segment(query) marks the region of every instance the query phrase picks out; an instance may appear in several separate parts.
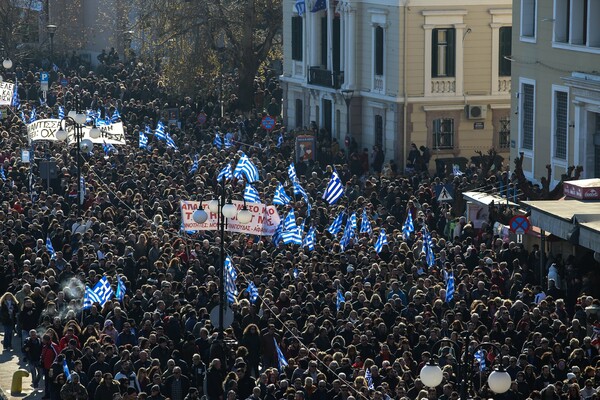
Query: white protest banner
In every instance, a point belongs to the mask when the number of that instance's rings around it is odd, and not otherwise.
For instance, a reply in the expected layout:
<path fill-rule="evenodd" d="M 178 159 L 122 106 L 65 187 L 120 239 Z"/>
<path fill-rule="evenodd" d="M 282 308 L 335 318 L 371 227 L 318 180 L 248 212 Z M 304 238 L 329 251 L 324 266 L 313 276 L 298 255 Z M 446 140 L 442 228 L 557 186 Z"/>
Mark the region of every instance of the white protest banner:
<path fill-rule="evenodd" d="M 236 217 L 227 220 L 227 224 L 226 231 L 233 232 L 243 233 L 251 235 L 272 236 L 280 222 L 280 218 L 275 206 L 256 203 L 246 203 L 248 209 L 252 214 L 252 220 L 247 224 L 242 224 L 238 222 Z M 192 217 L 195 210 L 199 208 L 200 202 L 196 201 L 182 201 L 181 206 L 182 230 L 186 231 L 213 230 L 217 230 L 219 218 L 218 214 L 210 212 L 208 208 L 208 202 L 203 202 L 203 207 L 208 215 L 207 221 L 203 224 L 199 224 L 194 221 Z M 233 200 L 232 202 L 240 211 L 243 206 L 243 201 Z"/>
<path fill-rule="evenodd" d="M 6 82 L 0 82 L 0 106 L 5 105 L 6 105 L 10 106 L 12 101 L 14 89 L 14 84 Z"/>
<path fill-rule="evenodd" d="M 121 121 L 113 124 L 97 126 L 100 131 L 100 136 L 97 138 L 91 138 L 89 134 L 91 129 L 91 126 L 84 126 L 83 131 L 83 138 L 91 140 L 95 144 L 103 144 L 105 143 L 115 145 L 126 145 L 123 123 Z M 69 145 L 76 142 L 73 128 L 71 126 L 67 128 L 68 133 L 68 137 L 67 141 Z"/>
<path fill-rule="evenodd" d="M 40 140 L 57 141 L 56 133 L 59 129 L 61 120 L 57 119 L 41 119 L 27 125 L 28 137 L 31 142 Z"/>

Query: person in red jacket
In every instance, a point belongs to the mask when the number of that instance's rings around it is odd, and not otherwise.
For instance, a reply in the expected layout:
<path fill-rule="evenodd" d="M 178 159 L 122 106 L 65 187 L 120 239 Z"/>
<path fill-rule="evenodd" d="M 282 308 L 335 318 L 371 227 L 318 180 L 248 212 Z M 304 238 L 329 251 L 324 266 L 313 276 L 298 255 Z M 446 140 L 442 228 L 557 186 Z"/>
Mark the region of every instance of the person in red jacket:
<path fill-rule="evenodd" d="M 51 368 L 54 361 L 59 353 L 58 346 L 52 342 L 50 335 L 44 334 L 42 338 L 42 348 L 41 352 L 40 361 L 44 374 L 45 388 L 43 399 L 50 399 L 50 381 L 49 372 Z"/>
<path fill-rule="evenodd" d="M 77 343 L 77 348 L 81 348 L 80 342 L 78 338 L 74 333 L 74 329 L 71 327 L 69 327 L 65 335 L 60 341 L 58 346 L 59 352 L 60 352 L 68 346 L 69 342 L 71 339 L 75 339 Z"/>

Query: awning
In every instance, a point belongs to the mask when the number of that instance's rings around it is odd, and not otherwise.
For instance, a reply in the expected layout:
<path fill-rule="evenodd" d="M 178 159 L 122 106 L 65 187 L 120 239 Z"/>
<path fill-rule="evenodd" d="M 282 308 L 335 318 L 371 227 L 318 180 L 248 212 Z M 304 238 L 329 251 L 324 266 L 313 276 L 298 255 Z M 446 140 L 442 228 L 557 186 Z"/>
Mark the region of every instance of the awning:
<path fill-rule="evenodd" d="M 463 198 L 467 200 L 478 204 L 484 206 L 489 206 L 493 202 L 498 205 L 503 204 L 511 206 L 518 206 L 518 204 L 509 201 L 505 198 L 496 195 L 479 192 L 463 192 Z"/>

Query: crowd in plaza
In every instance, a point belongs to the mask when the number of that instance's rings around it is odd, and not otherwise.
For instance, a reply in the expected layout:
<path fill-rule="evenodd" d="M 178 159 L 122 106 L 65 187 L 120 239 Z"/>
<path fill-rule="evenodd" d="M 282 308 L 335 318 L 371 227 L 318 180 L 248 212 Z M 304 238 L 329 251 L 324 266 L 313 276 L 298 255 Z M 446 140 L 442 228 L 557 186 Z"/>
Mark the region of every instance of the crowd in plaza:
<path fill-rule="evenodd" d="M 598 399 L 600 365 L 590 317 L 584 308 L 599 304 L 575 260 L 548 257 L 548 285 L 539 277 L 540 252 L 496 236 L 489 222 L 479 228 L 435 199 L 434 185 L 446 182 L 467 189 L 479 171 L 475 164 L 460 177 L 428 175 L 429 150 L 412 148 L 410 173 L 384 156 L 381 148 L 361 149 L 353 138 L 341 144 L 315 125 L 299 130 L 317 135 L 316 160 L 295 161 L 294 130 L 278 125 L 269 133 L 259 123 L 268 112 L 280 121 L 282 91 L 273 72 L 256 82 L 255 110 L 238 112 L 234 96 L 226 98 L 223 117 L 215 93 L 177 99 L 162 83 L 153 65 L 112 63 L 94 71 L 78 66 L 76 62 L 58 62 L 45 102 L 40 90 L 38 66 L 17 64 L 3 79 L 17 81 L 21 106 L 1 121 L 0 240 L 0 316 L 4 331 L 3 352 L 21 347 L 35 386 L 49 399 L 105 399 L 308 400 L 459 399 L 463 373 L 469 376 L 471 396 L 509 400 Z M 244 152 L 259 170 L 260 180 L 253 183 L 263 203 L 270 204 L 280 182 L 293 202 L 278 208 L 282 220 L 293 206 L 297 225 L 317 230 L 314 249 L 236 233 L 225 234 L 225 249 L 237 272 L 237 299 L 231 306 L 234 321 L 225 331 L 228 353 L 216 359 L 211 348 L 218 331 L 209 314 L 218 304 L 221 271 L 218 231 L 182 232 L 179 201 L 214 198 L 218 188 L 217 175 L 228 162 L 234 166 Z M 29 147 L 25 125 L 34 105 L 38 119 L 58 116 L 58 108 L 74 109 L 76 98 L 86 110 L 101 110 L 101 120 L 117 111 L 126 129 L 127 145 L 106 154 L 100 144 L 81 161 L 85 185 L 84 204 L 78 206 L 76 149 L 59 142 L 37 142 Z M 118 277 L 126 288 L 124 297 L 82 310 L 84 286 L 93 287 L 105 276 L 116 292 Z M 341 212 L 367 217 L 371 227 L 340 247 L 343 231 L 332 235 L 327 229 Z M 177 150 L 150 135 L 147 148 L 139 147 L 139 133 L 161 120 L 177 146 Z M 488 374 L 501 365 L 513 379 L 509 392 L 493 394 L 485 382 Z M 434 357 L 444 372 L 439 387 L 425 387 L 420 378 L 420 369 Z M 322 199 L 334 167 L 344 184 L 344 196 L 332 206 Z M 287 169 L 292 161 L 307 196 L 294 195 Z M 48 181 L 38 172 L 41 159 L 55 161 L 57 175 Z M 485 342 L 492 342 L 480 359 L 470 352 L 462 371 L 463 351 Z M 244 182 L 232 179 L 228 184 L 235 199 L 242 199 Z M 422 251 L 424 234 L 430 234 L 434 260 Z M 234 145 L 217 147 L 214 142 L 216 131 L 229 138 Z M 23 148 L 32 148 L 33 166 L 20 161 Z M 415 228 L 407 238 L 403 231 L 409 212 Z M 178 109 L 178 124 L 168 123 L 167 109 Z M 374 248 L 383 228 L 388 243 Z M 256 300 L 246 289 L 251 282 L 259 289 Z M 206 123 L 199 124 L 198 113 L 206 113 Z M 453 281 L 453 295 L 448 296 L 448 279 Z"/>

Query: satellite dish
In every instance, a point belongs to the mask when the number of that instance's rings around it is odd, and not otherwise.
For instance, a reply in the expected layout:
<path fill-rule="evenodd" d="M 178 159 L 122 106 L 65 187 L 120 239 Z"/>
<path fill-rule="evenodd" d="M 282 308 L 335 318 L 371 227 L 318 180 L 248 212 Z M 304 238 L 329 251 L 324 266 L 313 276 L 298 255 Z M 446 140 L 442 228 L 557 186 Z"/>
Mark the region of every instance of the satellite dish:
<path fill-rule="evenodd" d="M 226 305 L 224 310 L 223 321 L 223 329 L 227 329 L 232 325 L 234 318 L 234 314 L 229 305 Z M 219 309 L 220 305 L 216 305 L 211 311 L 210 314 L 210 318 L 211 324 L 215 327 L 219 327 Z"/>

